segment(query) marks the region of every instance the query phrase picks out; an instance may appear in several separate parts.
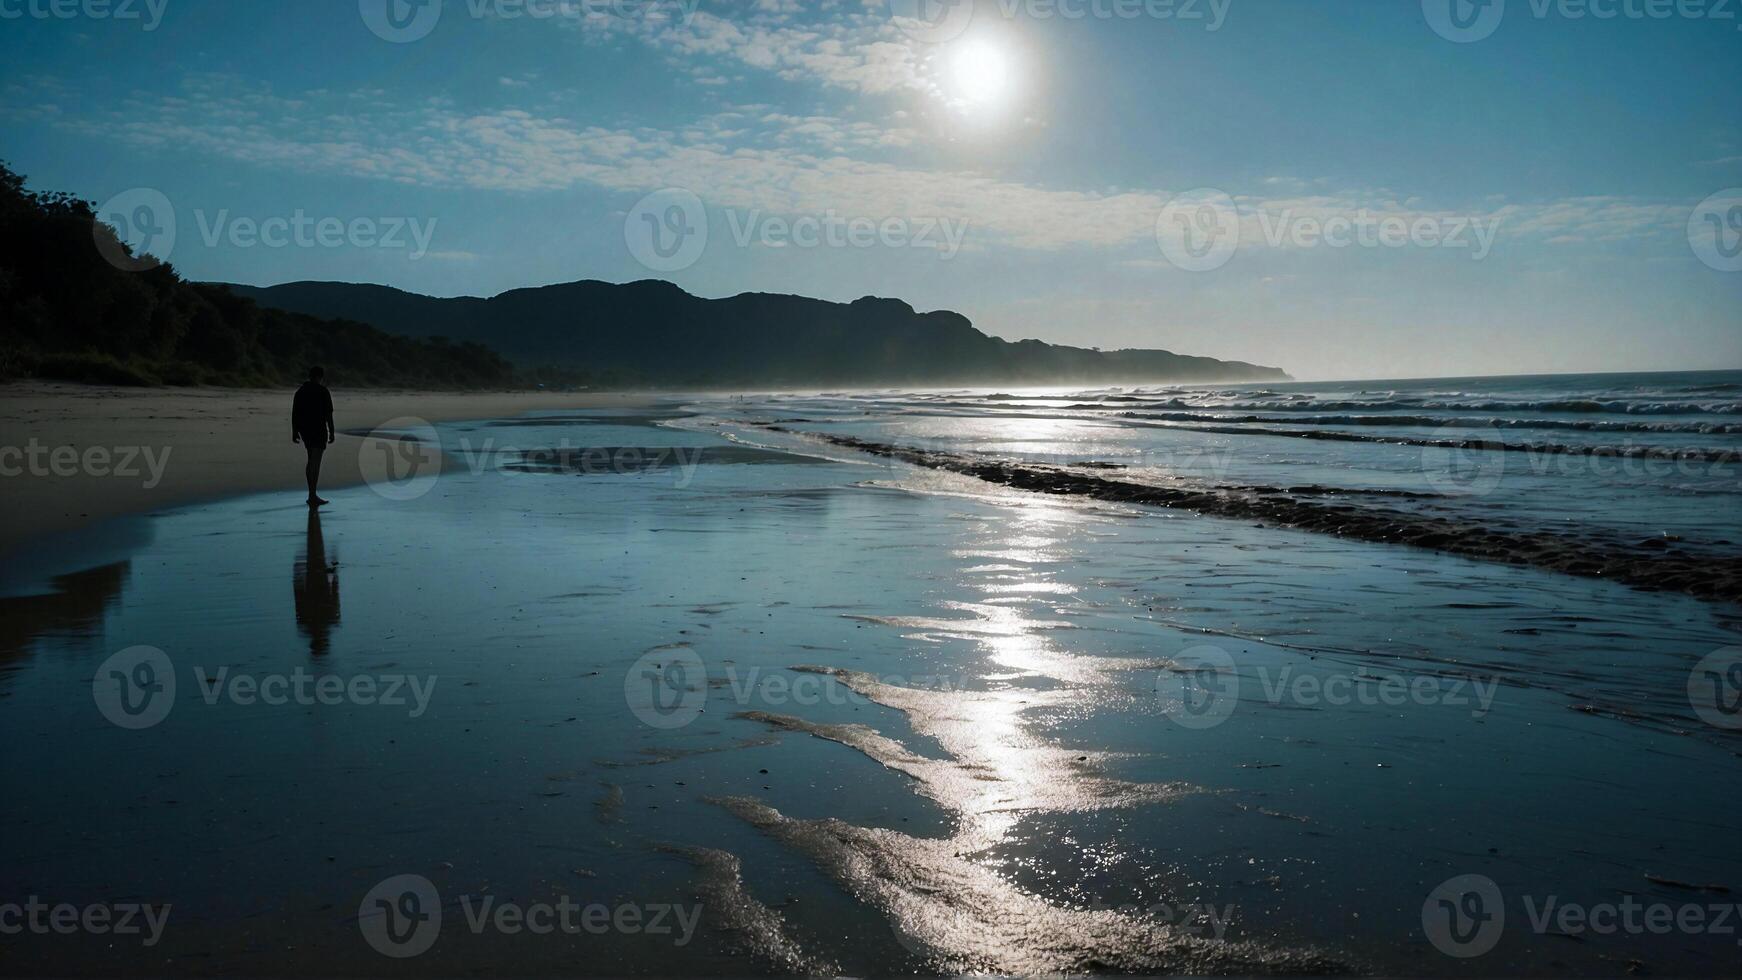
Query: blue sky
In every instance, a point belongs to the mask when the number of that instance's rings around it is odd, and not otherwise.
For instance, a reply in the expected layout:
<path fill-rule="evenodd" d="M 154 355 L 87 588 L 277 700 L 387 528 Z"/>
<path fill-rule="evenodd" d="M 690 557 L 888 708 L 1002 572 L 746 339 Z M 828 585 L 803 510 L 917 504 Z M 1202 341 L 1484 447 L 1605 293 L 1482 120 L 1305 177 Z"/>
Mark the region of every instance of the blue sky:
<path fill-rule="evenodd" d="M 143 187 L 163 194 L 176 222 L 171 261 L 189 277 L 267 284 L 307 278 L 378 282 L 436 295 L 481 295 L 564 280 L 667 278 L 703 296 L 774 290 L 847 300 L 874 293 L 961 312 L 995 335 L 1107 347 L 1152 347 L 1280 365 L 1305 378 L 1742 367 L 1742 274 L 1732 256 L 1742 220 L 1742 0 L 1338 0 L 959 0 L 953 9 L 922 0 L 453 0 L 420 10 L 402 0 L 0 0 L 0 154 L 41 188 L 68 189 L 100 202 Z M 300 218 L 311 231 L 262 243 L 250 230 Z"/>

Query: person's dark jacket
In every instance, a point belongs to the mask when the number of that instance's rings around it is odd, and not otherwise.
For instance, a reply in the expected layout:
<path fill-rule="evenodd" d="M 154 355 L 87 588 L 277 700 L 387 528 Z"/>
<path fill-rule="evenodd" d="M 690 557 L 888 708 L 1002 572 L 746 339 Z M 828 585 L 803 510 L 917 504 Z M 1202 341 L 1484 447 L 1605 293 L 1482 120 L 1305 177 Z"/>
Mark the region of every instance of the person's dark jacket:
<path fill-rule="evenodd" d="M 294 397 L 292 413 L 292 424 L 293 432 L 300 435 L 306 441 L 315 440 L 317 444 L 325 444 L 329 433 L 329 422 L 333 413 L 333 404 L 329 390 L 322 384 L 309 380 L 300 386 Z"/>

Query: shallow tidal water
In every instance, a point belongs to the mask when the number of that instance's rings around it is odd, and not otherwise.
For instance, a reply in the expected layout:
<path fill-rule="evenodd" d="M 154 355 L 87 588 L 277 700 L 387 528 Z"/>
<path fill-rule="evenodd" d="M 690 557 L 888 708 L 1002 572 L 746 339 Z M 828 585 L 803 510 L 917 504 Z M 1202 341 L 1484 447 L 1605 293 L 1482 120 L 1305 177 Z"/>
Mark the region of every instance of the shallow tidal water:
<path fill-rule="evenodd" d="M 402 974 L 1397 973 L 1445 975 L 1734 974 L 1742 948 L 1712 921 L 1742 887 L 1735 789 L 1742 736 L 1689 692 L 1739 639 L 1735 605 L 1542 570 L 1171 510 L 1023 492 L 854 452 L 815 437 L 836 434 L 1060 466 L 1101 462 L 1112 479 L 1216 485 L 1410 489 L 1407 505 L 1515 526 L 1732 552 L 1740 532 L 1736 471 L 1450 470 L 1430 446 L 1198 431 L 1123 415 L 1139 396 L 1226 418 L 1317 399 L 1342 416 L 1440 412 L 1419 442 L 1466 416 L 1686 423 L 1658 435 L 1664 445 L 1730 448 L 1737 436 L 1709 423 L 1733 394 L 1688 395 L 1689 413 L 1628 411 L 1626 400 L 1389 394 L 1396 407 L 1348 408 L 1354 394 L 1282 385 L 1272 391 L 955 393 L 671 398 L 641 413 L 585 412 L 436 426 L 446 458 L 440 477 L 390 478 L 417 445 L 383 435 L 338 446 L 380 455 L 386 476 L 312 515 L 289 493 L 236 499 L 134 519 L 64 540 L 9 571 L 0 664 L 4 901 L 170 905 L 160 938 L 26 932 L 5 938 L 0 965 L 8 973 Z M 1703 910 L 1706 929 L 1596 929 L 1603 909 L 1628 905 Z M 496 911 L 561 906 L 602 908 L 611 921 L 540 933 Z M 132 690 L 141 646 L 159 651 L 175 692 Z M 1474 874 L 1495 890 L 1482 908 L 1442 884 Z"/>

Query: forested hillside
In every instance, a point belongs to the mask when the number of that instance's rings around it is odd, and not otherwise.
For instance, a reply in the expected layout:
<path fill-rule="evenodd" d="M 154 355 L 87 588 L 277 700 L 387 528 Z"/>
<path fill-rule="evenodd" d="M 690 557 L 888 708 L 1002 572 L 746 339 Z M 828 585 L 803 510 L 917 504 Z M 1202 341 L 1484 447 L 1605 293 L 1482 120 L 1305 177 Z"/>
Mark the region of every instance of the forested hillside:
<path fill-rule="evenodd" d="M 502 386 L 514 375 L 508 363 L 484 346 L 429 337 L 415 339 L 395 336 L 359 322 L 324 319 L 262 307 L 219 286 L 187 282 L 167 263 L 125 261 L 133 254 L 106 225 L 97 224 L 93 206 L 71 194 L 28 191 L 24 178 L 0 162 L 0 378 L 38 377 L 99 383 L 262 386 L 286 384 L 300 378 L 311 362 L 326 366 L 335 385 L 454 388 Z M 146 268 L 131 272 L 119 266 L 136 264 Z"/>

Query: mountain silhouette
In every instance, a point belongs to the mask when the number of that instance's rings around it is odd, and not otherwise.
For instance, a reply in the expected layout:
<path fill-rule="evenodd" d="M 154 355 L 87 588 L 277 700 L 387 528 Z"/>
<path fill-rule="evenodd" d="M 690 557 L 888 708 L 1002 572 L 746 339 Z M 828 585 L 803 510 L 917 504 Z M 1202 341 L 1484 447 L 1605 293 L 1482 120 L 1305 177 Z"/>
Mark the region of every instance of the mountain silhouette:
<path fill-rule="evenodd" d="M 1030 341 L 1010 342 L 981 333 L 964 316 L 948 311 L 920 313 L 901 300 L 867 297 L 848 304 L 780 294 L 744 294 L 722 299 L 701 299 L 666 281 L 650 280 L 621 284 L 590 280 L 509 291 L 491 298 L 434 298 L 379 285 L 303 281 L 271 287 L 229 286 L 232 291 L 263 306 L 317 317 L 361 322 L 391 334 L 485 344 L 526 371 L 559 370 L 596 383 L 695 386 L 808 387 L 830 385 L 1121 383 L 1290 380 L 1281 369 L 1154 350 L 1099 351 Z"/>

